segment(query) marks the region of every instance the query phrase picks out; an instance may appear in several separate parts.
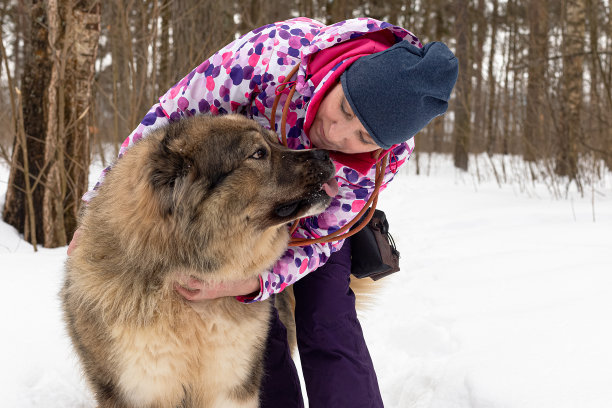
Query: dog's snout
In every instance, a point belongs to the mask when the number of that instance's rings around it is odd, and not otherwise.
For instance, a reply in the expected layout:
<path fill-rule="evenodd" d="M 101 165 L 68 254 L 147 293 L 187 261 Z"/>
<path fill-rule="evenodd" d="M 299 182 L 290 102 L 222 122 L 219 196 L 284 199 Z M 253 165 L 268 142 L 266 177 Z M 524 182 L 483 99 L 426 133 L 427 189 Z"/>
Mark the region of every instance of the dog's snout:
<path fill-rule="evenodd" d="M 318 149 L 312 149 L 311 152 L 314 159 L 324 161 L 329 160 L 329 155 L 327 151 L 326 150 Z"/>
<path fill-rule="evenodd" d="M 284 157 L 294 161 L 294 163 L 307 163 L 311 161 L 318 163 L 318 165 L 325 163 L 331 162 L 329 154 L 326 150 L 320 149 L 304 149 L 306 150 L 292 151 L 290 155 Z"/>

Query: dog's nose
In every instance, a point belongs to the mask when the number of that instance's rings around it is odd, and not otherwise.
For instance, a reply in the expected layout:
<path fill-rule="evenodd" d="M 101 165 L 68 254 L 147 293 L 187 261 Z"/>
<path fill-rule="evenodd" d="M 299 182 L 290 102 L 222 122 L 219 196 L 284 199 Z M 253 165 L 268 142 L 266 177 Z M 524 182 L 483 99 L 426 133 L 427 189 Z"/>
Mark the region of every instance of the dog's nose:
<path fill-rule="evenodd" d="M 318 160 L 325 161 L 329 160 L 329 155 L 327 151 L 326 150 L 318 149 L 313 149 L 311 151 L 313 158 Z"/>

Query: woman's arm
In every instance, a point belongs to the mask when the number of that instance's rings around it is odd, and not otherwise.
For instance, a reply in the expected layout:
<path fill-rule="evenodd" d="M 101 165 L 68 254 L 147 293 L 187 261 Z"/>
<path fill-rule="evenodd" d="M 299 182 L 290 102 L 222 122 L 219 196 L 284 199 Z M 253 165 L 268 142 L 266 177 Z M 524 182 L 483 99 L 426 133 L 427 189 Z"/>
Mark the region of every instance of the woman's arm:
<path fill-rule="evenodd" d="M 260 291 L 260 279 L 255 277 L 236 282 L 218 283 L 214 285 L 206 284 L 202 281 L 191 276 L 180 276 L 175 283 L 174 289 L 187 300 L 196 302 L 206 300 L 222 297 L 230 296 L 234 297 L 239 296 L 247 296 Z"/>

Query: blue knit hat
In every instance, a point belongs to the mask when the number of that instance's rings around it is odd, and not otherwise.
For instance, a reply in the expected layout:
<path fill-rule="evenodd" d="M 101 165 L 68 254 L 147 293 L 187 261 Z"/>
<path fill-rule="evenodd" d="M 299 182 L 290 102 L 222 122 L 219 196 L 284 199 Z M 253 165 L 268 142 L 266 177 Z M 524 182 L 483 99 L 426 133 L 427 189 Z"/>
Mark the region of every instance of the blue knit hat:
<path fill-rule="evenodd" d="M 386 149 L 410 139 L 434 118 L 446 112 L 450 95 L 458 76 L 458 60 L 443 42 L 428 43 L 421 49 L 405 41 L 401 41 L 388 49 L 356 60 L 341 76 L 341 82 L 346 97 L 353 111 L 377 144 Z"/>

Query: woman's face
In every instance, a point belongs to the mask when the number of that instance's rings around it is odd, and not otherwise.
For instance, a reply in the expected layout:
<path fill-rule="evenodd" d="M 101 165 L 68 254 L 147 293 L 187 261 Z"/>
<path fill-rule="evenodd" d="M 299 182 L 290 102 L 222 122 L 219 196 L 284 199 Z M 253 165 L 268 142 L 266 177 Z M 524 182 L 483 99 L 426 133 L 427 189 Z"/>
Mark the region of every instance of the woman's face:
<path fill-rule="evenodd" d="M 375 143 L 359 120 L 354 114 L 345 96 L 341 83 L 339 81 L 327 94 L 320 103 L 319 107 L 309 131 L 309 136 L 311 141 L 314 146 L 322 149 L 337 151 L 350 154 L 370 152 L 381 148 Z"/>

